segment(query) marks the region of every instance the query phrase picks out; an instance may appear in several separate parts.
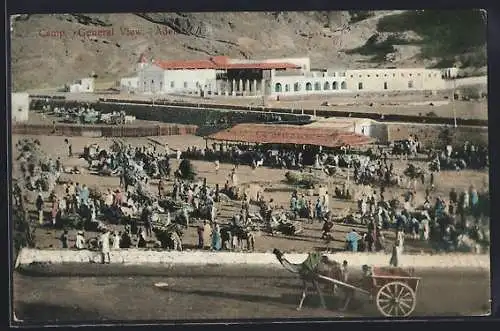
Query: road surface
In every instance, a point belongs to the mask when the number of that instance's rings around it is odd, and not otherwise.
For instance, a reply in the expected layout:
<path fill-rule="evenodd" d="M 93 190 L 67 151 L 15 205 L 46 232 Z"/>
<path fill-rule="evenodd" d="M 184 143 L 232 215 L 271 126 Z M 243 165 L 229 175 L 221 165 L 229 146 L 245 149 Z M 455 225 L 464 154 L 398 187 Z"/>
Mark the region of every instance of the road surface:
<path fill-rule="evenodd" d="M 313 294 L 305 299 L 303 311 L 295 311 L 301 292 L 301 282 L 286 270 L 226 267 L 188 268 L 169 268 L 162 266 L 133 267 L 127 265 L 72 265 L 31 267 L 27 270 L 13 273 L 14 307 L 17 317 L 27 323 L 77 323 L 93 321 L 171 320 L 273 318 L 379 317 L 374 304 L 370 304 L 364 296 L 360 294 L 344 314 L 338 310 L 340 300 L 327 296 L 328 309 L 319 308 L 319 299 Z M 489 272 L 462 270 L 416 270 L 416 275 L 424 278 L 417 292 L 418 300 L 414 316 L 462 316 L 489 314 L 490 283 Z M 168 283 L 168 287 L 161 289 L 153 286 L 158 282 Z"/>

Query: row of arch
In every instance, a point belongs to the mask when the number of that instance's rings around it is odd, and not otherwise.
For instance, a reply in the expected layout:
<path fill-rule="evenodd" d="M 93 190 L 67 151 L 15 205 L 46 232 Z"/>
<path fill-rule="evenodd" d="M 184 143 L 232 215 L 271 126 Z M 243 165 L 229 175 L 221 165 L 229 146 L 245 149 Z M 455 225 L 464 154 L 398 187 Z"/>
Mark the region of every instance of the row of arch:
<path fill-rule="evenodd" d="M 313 90 L 317 91 L 338 90 L 339 86 L 338 82 L 335 81 L 330 84 L 330 82 L 325 82 L 322 87 L 320 82 L 314 83 L 314 87 L 310 81 L 305 84 L 305 90 L 308 91 L 313 91 Z M 283 91 L 283 85 L 279 82 L 275 84 L 275 89 L 274 89 L 276 93 L 286 92 L 290 92 L 290 85 L 285 83 Z M 296 92 L 300 91 L 302 87 L 300 83 L 297 82 L 293 84 L 293 91 Z M 343 90 L 347 89 L 347 83 L 343 80 L 340 84 L 340 88 Z"/>

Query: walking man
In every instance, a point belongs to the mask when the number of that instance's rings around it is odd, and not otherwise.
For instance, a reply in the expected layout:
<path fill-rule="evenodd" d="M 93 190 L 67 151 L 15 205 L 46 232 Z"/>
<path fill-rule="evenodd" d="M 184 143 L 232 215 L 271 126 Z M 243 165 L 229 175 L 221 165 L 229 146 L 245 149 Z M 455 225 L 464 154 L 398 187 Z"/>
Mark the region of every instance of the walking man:
<path fill-rule="evenodd" d="M 102 264 L 106 264 L 105 263 L 109 264 L 110 262 L 110 243 L 109 230 L 105 229 L 101 232 L 103 232 L 100 237 L 100 242 L 102 258 Z"/>

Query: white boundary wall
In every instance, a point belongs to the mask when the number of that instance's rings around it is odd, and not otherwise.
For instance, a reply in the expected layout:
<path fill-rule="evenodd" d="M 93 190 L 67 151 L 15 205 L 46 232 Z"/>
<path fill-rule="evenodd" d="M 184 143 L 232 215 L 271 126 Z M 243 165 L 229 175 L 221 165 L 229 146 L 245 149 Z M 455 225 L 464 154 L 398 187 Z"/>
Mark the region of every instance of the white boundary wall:
<path fill-rule="evenodd" d="M 224 252 L 189 251 L 180 252 L 176 251 L 162 251 L 131 249 L 111 251 L 111 263 L 116 263 L 132 265 L 160 264 L 173 265 L 238 265 L 272 267 L 282 267 L 273 253 L 246 253 Z M 459 268 L 490 269 L 490 257 L 486 255 L 460 254 L 447 254 L 445 255 L 403 255 L 399 257 L 401 267 L 428 268 Z M 41 250 L 24 248 L 20 251 L 16 263 L 16 268 L 21 265 L 26 265 L 34 262 L 58 264 L 63 263 L 81 263 L 100 262 L 101 256 L 100 252 L 84 250 L 80 251 L 72 250 Z M 356 253 L 348 253 L 327 254 L 330 258 L 340 261 L 347 260 L 351 266 L 361 266 L 365 264 L 380 266 L 388 266 L 390 258 L 388 254 Z M 285 257 L 292 263 L 299 263 L 305 260 L 308 254 L 285 253 Z"/>

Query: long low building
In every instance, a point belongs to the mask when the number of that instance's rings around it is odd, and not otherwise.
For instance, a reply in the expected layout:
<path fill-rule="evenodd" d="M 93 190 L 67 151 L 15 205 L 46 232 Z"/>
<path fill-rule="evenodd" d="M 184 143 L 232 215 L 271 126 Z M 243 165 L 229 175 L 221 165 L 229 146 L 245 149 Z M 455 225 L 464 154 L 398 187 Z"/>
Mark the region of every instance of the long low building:
<path fill-rule="evenodd" d="M 206 137 L 207 140 L 240 143 L 283 145 L 294 145 L 319 146 L 327 148 L 336 148 L 347 145 L 352 146 L 363 146 L 371 143 L 376 140 L 368 136 L 346 131 L 324 127 L 309 127 L 293 125 L 244 124 L 239 124 L 229 129 L 221 131 Z"/>
<path fill-rule="evenodd" d="M 447 79 L 451 78 L 449 70 L 419 68 L 389 69 L 363 69 L 357 70 L 337 68 L 339 69 L 311 70 L 310 61 L 308 57 L 259 60 L 244 60 L 234 59 L 224 56 L 217 56 L 195 61 L 170 61 L 148 60 L 142 55 L 137 65 L 137 76 L 122 79 L 120 83 L 122 91 L 149 94 L 189 94 L 206 95 L 271 97 L 288 96 L 320 95 L 346 93 L 413 91 L 434 91 L 448 88 Z"/>

